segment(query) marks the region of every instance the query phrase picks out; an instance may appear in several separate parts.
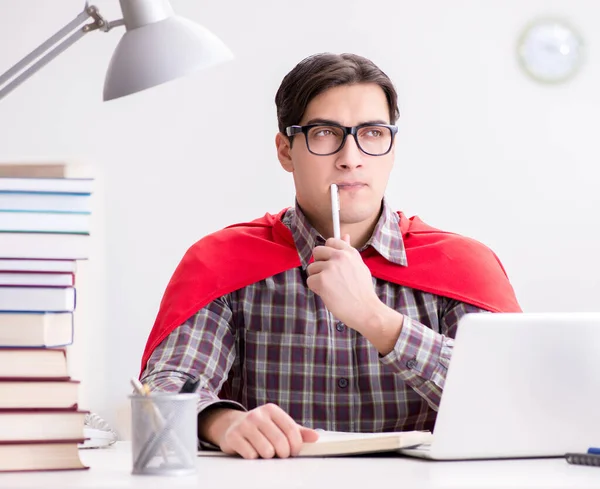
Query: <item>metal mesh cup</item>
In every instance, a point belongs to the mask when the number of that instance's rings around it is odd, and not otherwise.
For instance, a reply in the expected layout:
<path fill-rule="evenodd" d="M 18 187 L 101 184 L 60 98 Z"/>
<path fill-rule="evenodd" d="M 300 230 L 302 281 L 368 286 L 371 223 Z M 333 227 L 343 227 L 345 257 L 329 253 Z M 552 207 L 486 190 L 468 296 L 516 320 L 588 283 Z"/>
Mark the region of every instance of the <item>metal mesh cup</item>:
<path fill-rule="evenodd" d="M 196 469 L 197 445 L 197 394 L 158 393 L 145 396 L 131 394 L 132 436 L 133 474 L 170 475 L 187 475 L 195 473 Z"/>

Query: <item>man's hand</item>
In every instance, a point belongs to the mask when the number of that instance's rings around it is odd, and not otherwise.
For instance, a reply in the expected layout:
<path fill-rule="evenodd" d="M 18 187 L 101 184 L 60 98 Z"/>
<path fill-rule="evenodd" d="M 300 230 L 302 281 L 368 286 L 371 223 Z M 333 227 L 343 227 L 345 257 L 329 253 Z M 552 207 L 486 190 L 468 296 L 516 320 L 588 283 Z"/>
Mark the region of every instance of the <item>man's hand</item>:
<path fill-rule="evenodd" d="M 350 235 L 345 235 L 343 240 L 331 238 L 326 241 L 325 246 L 317 246 L 313 252 L 314 262 L 307 267 L 308 277 L 307 284 L 310 289 L 321 297 L 327 308 L 335 317 L 362 335 L 375 346 L 381 355 L 385 356 L 391 352 L 400 335 L 404 319 L 403 315 L 383 303 L 378 297 L 373 286 L 371 273 L 357 250 L 350 245 Z"/>
<path fill-rule="evenodd" d="M 304 442 L 315 442 L 318 438 L 318 433 L 311 429 L 300 426 L 284 411 L 278 406 L 274 404 L 266 404 L 248 412 L 244 412 L 227 409 L 218 409 L 208 415 L 201 430 L 205 438 L 219 446 L 223 452 L 230 454 L 238 454 L 246 459 L 263 458 L 267 459 L 275 457 L 284 458 L 297 455 Z"/>
<path fill-rule="evenodd" d="M 373 286 L 371 273 L 363 261 L 358 251 L 349 244 L 350 237 L 346 234 L 343 240 L 331 238 L 326 241 L 325 246 L 316 246 L 313 252 L 314 262 L 307 267 L 308 276 L 307 285 L 312 291 L 321 297 L 329 311 L 338 319 L 354 329 L 358 326 L 366 324 L 373 310 L 382 306 Z"/>

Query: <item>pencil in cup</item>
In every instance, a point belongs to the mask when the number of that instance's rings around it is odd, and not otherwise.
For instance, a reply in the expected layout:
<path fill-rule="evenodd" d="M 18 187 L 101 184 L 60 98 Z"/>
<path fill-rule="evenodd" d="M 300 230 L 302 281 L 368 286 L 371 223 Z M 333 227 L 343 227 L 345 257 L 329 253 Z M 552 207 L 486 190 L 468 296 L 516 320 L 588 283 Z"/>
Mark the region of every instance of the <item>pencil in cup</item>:
<path fill-rule="evenodd" d="M 144 407 L 150 415 L 152 422 L 153 429 L 156 431 L 160 429 L 160 419 L 161 415 L 156 406 L 150 402 L 146 402 L 148 403 L 144 403 Z M 139 396 L 149 396 L 151 393 L 149 386 L 147 384 L 143 384 L 135 378 L 131 378 L 131 384 L 135 391 Z M 168 461 L 168 454 L 163 444 L 160 449 L 166 464 Z"/>
<path fill-rule="evenodd" d="M 136 460 L 135 465 L 143 470 L 151 461 L 160 446 L 164 446 L 168 439 L 172 439 L 172 443 L 179 461 L 174 463 L 172 459 L 167 464 L 178 467 L 194 467 L 196 452 L 196 446 L 195 431 L 189 426 L 184 425 L 183 428 L 188 433 L 193 433 L 194 437 L 192 446 L 188 448 L 187 440 L 182 441 L 182 433 L 176 433 L 177 425 L 181 425 L 182 419 L 182 412 L 178 409 L 174 409 L 163 422 L 158 430 L 153 432 L 151 436 L 145 442 Z M 177 394 L 177 396 L 188 396 L 191 394 Z"/>
<path fill-rule="evenodd" d="M 196 414 L 197 395 L 193 394 L 169 393 L 160 393 L 148 396 L 150 390 L 137 381 L 132 380 L 137 395 L 131 396 L 132 404 L 132 420 L 134 448 L 134 458 L 133 473 L 171 473 L 195 470 L 195 459 L 197 444 L 197 435 L 195 426 Z M 163 462 L 160 467 L 156 467 L 154 458 L 160 449 Z M 167 445 L 171 450 L 167 451 Z"/>
<path fill-rule="evenodd" d="M 166 393 L 159 393 L 149 396 L 131 396 L 132 401 L 133 467 L 133 474 L 147 474 L 182 475 L 195 472 L 195 465 L 197 445 L 196 409 L 198 396 L 194 394 Z M 167 459 L 159 456 L 161 447 L 169 447 L 166 451 Z M 156 418 L 156 424 L 151 420 Z"/>
<path fill-rule="evenodd" d="M 146 402 L 144 403 L 144 407 L 150 412 L 151 416 L 152 424 L 154 432 L 160 431 L 160 419 L 161 415 L 156 405 L 151 402 L 151 398 Z M 147 397 L 151 395 L 150 387 L 146 384 L 142 384 L 142 389 L 141 393 Z M 160 447 L 163 458 L 165 463 L 168 463 L 168 454 L 165 446 L 162 443 Z"/>

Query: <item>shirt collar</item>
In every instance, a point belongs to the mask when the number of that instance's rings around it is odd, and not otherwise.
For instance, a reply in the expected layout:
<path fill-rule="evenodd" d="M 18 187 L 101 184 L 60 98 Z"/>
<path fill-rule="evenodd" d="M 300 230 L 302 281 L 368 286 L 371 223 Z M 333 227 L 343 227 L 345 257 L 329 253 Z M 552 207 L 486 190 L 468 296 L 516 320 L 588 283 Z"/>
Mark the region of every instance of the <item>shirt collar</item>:
<path fill-rule="evenodd" d="M 398 265 L 407 266 L 407 258 L 400 228 L 399 215 L 390 208 L 384 197 L 382 212 L 370 238 L 359 252 L 371 246 L 387 260 Z M 309 222 L 296 201 L 294 208 L 288 209 L 282 220 L 292 233 L 303 270 L 307 267 L 310 261 L 314 247 L 325 244 L 325 240 L 320 234 Z"/>

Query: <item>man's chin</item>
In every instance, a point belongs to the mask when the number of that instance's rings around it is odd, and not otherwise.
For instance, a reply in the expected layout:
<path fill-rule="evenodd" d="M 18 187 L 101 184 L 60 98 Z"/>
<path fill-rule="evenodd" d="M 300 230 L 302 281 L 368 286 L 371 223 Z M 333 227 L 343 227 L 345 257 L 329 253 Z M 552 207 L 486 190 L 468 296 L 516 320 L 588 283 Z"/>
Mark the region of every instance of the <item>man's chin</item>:
<path fill-rule="evenodd" d="M 367 206 L 363 207 L 360 207 L 340 210 L 340 221 L 346 224 L 357 224 L 362 223 L 368 221 L 375 221 L 379 217 L 380 211 L 380 207 Z"/>

